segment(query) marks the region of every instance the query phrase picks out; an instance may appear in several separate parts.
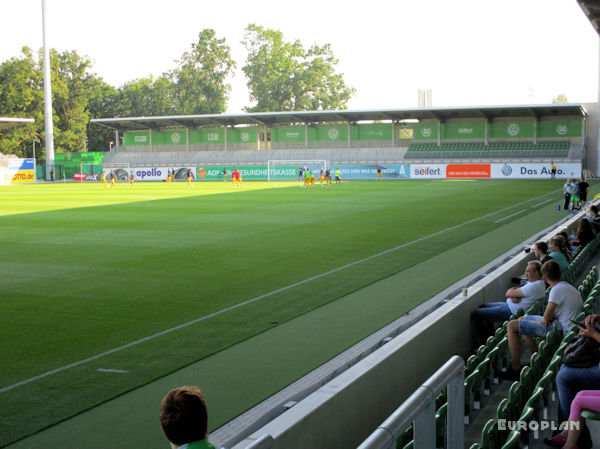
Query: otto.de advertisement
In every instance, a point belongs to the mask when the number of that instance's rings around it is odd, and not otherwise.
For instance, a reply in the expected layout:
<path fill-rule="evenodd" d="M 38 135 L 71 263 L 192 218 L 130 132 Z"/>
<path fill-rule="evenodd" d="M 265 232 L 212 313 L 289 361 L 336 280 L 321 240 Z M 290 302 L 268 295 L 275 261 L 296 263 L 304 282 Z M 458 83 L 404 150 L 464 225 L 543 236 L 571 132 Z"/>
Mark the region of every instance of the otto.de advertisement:
<path fill-rule="evenodd" d="M 28 183 L 35 183 L 35 159 L 30 158 L 28 159 L 22 159 L 10 160 L 7 167 L 0 167 L 0 185 Z"/>

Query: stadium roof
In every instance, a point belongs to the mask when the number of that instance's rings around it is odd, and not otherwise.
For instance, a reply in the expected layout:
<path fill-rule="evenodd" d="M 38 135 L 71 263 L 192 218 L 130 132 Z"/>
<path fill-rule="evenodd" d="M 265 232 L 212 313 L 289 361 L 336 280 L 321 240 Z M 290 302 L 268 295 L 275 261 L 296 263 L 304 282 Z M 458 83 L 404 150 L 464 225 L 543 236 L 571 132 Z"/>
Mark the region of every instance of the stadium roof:
<path fill-rule="evenodd" d="M 30 123 L 34 123 L 34 119 L 30 118 L 16 118 L 0 117 L 0 130 L 2 130 L 10 128 L 15 126 L 19 126 Z"/>
<path fill-rule="evenodd" d="M 404 120 L 419 120 L 434 119 L 442 121 L 453 118 L 468 118 L 479 117 L 489 119 L 501 117 L 526 117 L 537 118 L 551 116 L 573 116 L 584 117 L 588 114 L 581 104 L 553 104 L 551 105 L 529 105 L 470 107 L 366 110 L 308 111 L 286 112 L 271 112 L 232 114 L 221 114 L 112 118 L 92 119 L 91 122 L 120 131 L 129 131 L 147 129 L 180 128 L 196 128 L 210 126 L 261 125 L 271 126 L 295 123 L 354 122 L 362 121 L 385 120 L 399 121 Z"/>
<path fill-rule="evenodd" d="M 600 3 L 596 0 L 577 0 L 580 6 L 598 34 L 600 34 Z"/>

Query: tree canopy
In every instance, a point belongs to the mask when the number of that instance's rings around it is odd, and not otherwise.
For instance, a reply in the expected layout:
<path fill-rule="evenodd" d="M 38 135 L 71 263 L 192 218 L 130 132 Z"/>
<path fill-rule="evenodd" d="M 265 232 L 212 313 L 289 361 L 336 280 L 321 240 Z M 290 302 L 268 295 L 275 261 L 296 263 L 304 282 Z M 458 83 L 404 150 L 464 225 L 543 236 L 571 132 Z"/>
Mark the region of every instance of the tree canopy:
<path fill-rule="evenodd" d="M 246 64 L 242 69 L 247 79 L 250 99 L 257 103 L 245 109 L 250 112 L 261 112 L 307 110 L 324 110 L 345 109 L 348 101 L 356 91 L 344 83 L 343 76 L 334 70 L 339 61 L 333 55 L 330 44 L 321 46 L 313 45 L 306 51 L 300 41 L 286 42 L 283 35 L 280 31 L 265 28 L 251 23 L 246 29 L 243 43 L 248 53 Z"/>

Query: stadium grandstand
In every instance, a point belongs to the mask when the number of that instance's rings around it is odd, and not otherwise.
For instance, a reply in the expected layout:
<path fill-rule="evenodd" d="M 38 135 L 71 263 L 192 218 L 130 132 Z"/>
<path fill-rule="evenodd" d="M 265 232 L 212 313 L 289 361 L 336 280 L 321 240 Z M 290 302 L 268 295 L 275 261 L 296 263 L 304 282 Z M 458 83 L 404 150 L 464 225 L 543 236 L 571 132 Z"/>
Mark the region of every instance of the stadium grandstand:
<path fill-rule="evenodd" d="M 437 162 L 483 162 L 536 161 L 549 163 L 553 161 L 582 161 L 585 156 L 585 140 L 588 115 L 582 104 L 541 105 L 381 110 L 304 111 L 290 112 L 93 119 L 93 123 L 114 129 L 116 143 L 104 158 L 104 162 L 112 164 L 126 163 L 133 167 L 182 166 L 265 165 L 270 160 L 326 160 L 332 165 L 351 164 L 391 164 Z"/>

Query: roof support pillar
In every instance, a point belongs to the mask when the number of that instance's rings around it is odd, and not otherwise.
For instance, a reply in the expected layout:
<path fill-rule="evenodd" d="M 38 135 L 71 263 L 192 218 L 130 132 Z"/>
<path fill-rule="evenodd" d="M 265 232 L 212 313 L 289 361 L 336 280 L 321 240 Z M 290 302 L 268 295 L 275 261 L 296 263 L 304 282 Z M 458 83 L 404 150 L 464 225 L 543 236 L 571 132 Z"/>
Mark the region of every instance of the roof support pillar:
<path fill-rule="evenodd" d="M 228 128 L 226 124 L 224 127 L 224 148 L 226 152 L 228 148 Z"/>
<path fill-rule="evenodd" d="M 117 128 L 115 131 L 115 142 L 116 152 L 118 152 L 120 148 L 119 141 L 119 132 Z"/>
<path fill-rule="evenodd" d="M 537 117 L 535 117 L 533 123 L 533 143 L 534 145 L 537 144 L 538 125 L 538 121 Z"/>
<path fill-rule="evenodd" d="M 484 143 L 486 146 L 489 145 L 489 121 L 486 117 L 484 125 Z"/>
<path fill-rule="evenodd" d="M 305 128 L 305 149 L 308 149 L 308 125 L 306 122 L 304 126 Z"/>
<path fill-rule="evenodd" d="M 347 124 L 347 147 L 350 148 L 351 146 L 351 125 L 349 121 Z"/>
<path fill-rule="evenodd" d="M 189 151 L 190 151 L 190 142 L 189 131 L 189 127 L 186 127 L 186 142 L 187 142 L 186 146 L 186 150 Z"/>
<path fill-rule="evenodd" d="M 153 135 L 152 130 L 153 129 L 149 128 L 149 137 L 150 151 L 153 151 Z"/>
<path fill-rule="evenodd" d="M 438 147 L 441 146 L 441 120 L 438 120 L 437 123 L 437 143 Z"/>

